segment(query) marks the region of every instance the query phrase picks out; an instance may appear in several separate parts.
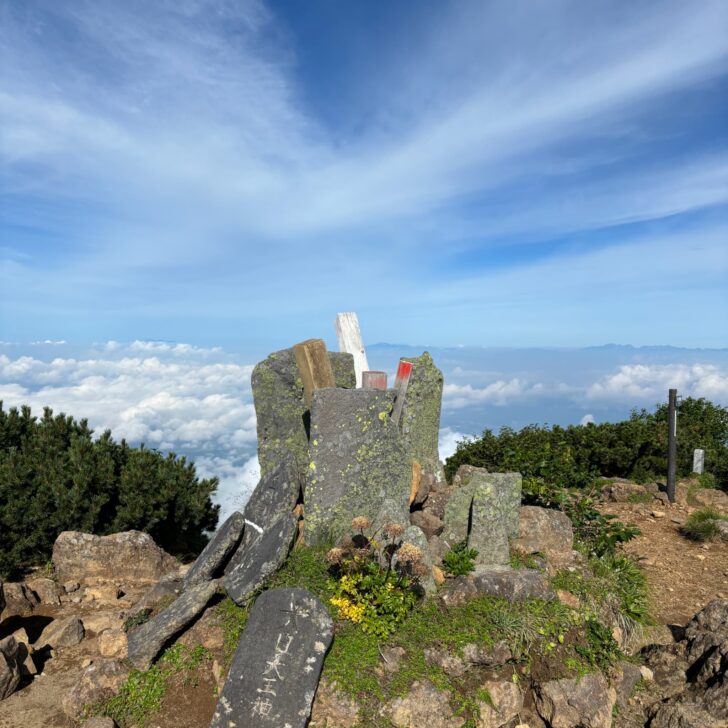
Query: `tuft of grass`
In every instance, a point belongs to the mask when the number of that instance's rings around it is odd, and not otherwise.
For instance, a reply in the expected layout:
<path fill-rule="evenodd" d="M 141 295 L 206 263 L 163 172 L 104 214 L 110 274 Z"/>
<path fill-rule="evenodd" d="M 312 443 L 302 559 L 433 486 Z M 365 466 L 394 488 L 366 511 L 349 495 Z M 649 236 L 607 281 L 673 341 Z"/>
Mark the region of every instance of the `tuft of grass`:
<path fill-rule="evenodd" d="M 147 671 L 133 670 L 117 695 L 92 711 L 93 714 L 111 717 L 122 728 L 144 728 L 152 717 L 161 710 L 171 677 L 180 674 L 184 675 L 186 681 L 191 681 L 201 663 L 211 658 L 209 651 L 201 645 L 191 648 L 181 644 L 175 644 L 165 651 L 159 661 Z"/>
<path fill-rule="evenodd" d="M 537 559 L 537 554 L 524 554 L 514 550 L 510 555 L 510 566 L 514 569 L 526 569 L 543 570 L 542 566 Z"/>
<path fill-rule="evenodd" d="M 238 606 L 231 598 L 227 597 L 215 606 L 215 618 L 218 625 L 221 629 L 223 633 L 223 651 L 226 664 L 229 664 L 238 645 L 242 633 L 247 623 L 250 608 Z"/>
<path fill-rule="evenodd" d="M 705 541 L 712 540 L 720 536 L 720 532 L 718 526 L 718 522 L 728 520 L 728 518 L 720 513 L 715 509 L 711 507 L 706 507 L 693 512 L 688 518 L 682 528 L 682 532 L 687 538 L 697 541 Z"/>
<path fill-rule="evenodd" d="M 652 494 L 648 492 L 633 492 L 628 497 L 628 502 L 635 504 L 642 504 L 651 503 L 654 499 Z"/>
<path fill-rule="evenodd" d="M 466 575 L 475 570 L 475 559 L 478 554 L 477 550 L 468 548 L 466 541 L 453 545 L 444 555 L 442 561 L 444 571 L 448 574 L 453 576 Z"/>
<path fill-rule="evenodd" d="M 715 477 L 712 473 L 705 472 L 697 476 L 698 484 L 700 488 L 709 489 L 715 489 L 717 485 Z"/>

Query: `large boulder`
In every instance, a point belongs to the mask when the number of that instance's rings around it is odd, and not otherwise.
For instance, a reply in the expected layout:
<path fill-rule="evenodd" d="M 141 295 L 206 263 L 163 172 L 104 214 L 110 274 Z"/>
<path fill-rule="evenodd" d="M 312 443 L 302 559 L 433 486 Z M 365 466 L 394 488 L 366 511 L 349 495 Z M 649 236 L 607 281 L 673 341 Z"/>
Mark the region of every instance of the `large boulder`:
<path fill-rule="evenodd" d="M 307 725 L 324 658 L 333 637 L 333 623 L 324 605 L 305 589 L 274 589 L 263 592 L 253 606 L 210 723 L 210 728 L 227 728 L 231 725 L 252 728 L 267 726 L 302 728 Z"/>
<path fill-rule="evenodd" d="M 292 347 L 271 354 L 254 368 L 251 381 L 254 402 L 257 418 L 258 448 L 258 458 L 263 476 L 275 468 L 288 453 L 293 455 L 300 474 L 304 479 L 308 466 L 309 409 L 305 401 L 303 385 Z M 352 354 L 328 352 L 336 386 L 344 388 L 355 388 L 356 382 Z"/>
<path fill-rule="evenodd" d="M 413 365 L 404 403 L 400 424 L 403 439 L 409 457 L 419 463 L 425 476 L 438 474 L 440 469 L 438 444 L 439 436 L 441 407 L 444 377 L 442 373 L 435 365 L 429 353 L 425 352 L 421 356 L 404 359 Z"/>
<path fill-rule="evenodd" d="M 573 530 L 571 522 L 568 516 L 560 511 L 533 506 L 522 506 L 520 510 L 519 536 L 510 543 L 515 550 L 527 554 L 541 553 L 552 564 L 557 567 L 565 566 L 573 562 L 574 558 L 573 547 Z"/>
<path fill-rule="evenodd" d="M 339 538 L 349 531 L 352 516 L 365 516 L 374 522 L 385 499 L 396 505 L 396 522 L 407 524 L 409 519 L 409 500 L 412 478 L 411 464 L 397 426 L 390 419 L 395 391 L 369 389 L 349 390 L 326 388 L 314 391 L 311 412 L 311 432 L 309 478 L 306 489 L 306 505 L 305 538 L 307 543 L 316 543 Z"/>
<path fill-rule="evenodd" d="M 52 560 L 60 583 L 72 581 L 83 582 L 95 579 L 102 579 L 111 581 L 122 580 L 139 583 L 150 583 L 156 581 L 172 570 L 179 567 L 177 560 L 158 546 L 148 534 L 135 530 L 103 536 L 96 536 L 92 534 L 73 531 L 61 532 L 54 545 Z"/>
<path fill-rule="evenodd" d="M 3 597 L 0 602 L 4 602 L 4 606 L 0 611 L 0 621 L 15 616 L 26 617 L 31 615 L 38 604 L 39 600 L 35 593 L 24 583 L 16 582 L 7 582 L 2 585 L 2 593 Z"/>
<path fill-rule="evenodd" d="M 612 728 L 612 712 L 616 699 L 616 691 L 610 687 L 604 675 L 600 672 L 586 674 L 580 678 L 567 678 L 550 681 L 537 687 L 535 692 L 536 704 L 539 714 L 551 728 Z"/>
<path fill-rule="evenodd" d="M 5 699 L 15 691 L 19 684 L 21 679 L 20 659 L 19 654 L 20 645 L 12 635 L 0 640 L 0 700 Z"/>

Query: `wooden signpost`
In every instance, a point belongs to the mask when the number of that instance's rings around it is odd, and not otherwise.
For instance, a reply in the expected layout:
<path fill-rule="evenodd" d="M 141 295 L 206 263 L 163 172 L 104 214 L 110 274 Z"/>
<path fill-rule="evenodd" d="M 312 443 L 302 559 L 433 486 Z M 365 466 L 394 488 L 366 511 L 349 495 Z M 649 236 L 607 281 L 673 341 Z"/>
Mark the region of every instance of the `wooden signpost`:
<path fill-rule="evenodd" d="M 401 418 L 401 417 L 408 387 L 413 367 L 412 363 L 401 359 L 397 371 L 394 387 L 396 391 L 396 397 L 391 417 L 392 421 L 398 426 Z"/>
<path fill-rule="evenodd" d="M 357 314 L 353 312 L 337 313 L 335 323 L 335 327 L 340 352 L 351 353 L 354 359 L 354 366 L 356 378 L 356 386 L 360 389 L 363 385 L 362 378 L 363 372 L 369 370 L 369 366 L 360 331 L 359 323 Z"/>
<path fill-rule="evenodd" d="M 293 346 L 295 360 L 303 383 L 304 395 L 308 408 L 311 404 L 313 391 L 320 388 L 334 387 L 335 383 L 330 361 L 324 341 L 320 339 L 310 339 Z"/>

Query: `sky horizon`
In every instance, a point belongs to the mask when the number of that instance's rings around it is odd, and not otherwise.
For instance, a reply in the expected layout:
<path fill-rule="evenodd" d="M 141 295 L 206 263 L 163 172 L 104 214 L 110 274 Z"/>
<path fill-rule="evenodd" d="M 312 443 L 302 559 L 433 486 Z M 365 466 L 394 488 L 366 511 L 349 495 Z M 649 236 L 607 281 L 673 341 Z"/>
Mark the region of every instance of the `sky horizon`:
<path fill-rule="evenodd" d="M 307 3 L 234 0 L 21 2 L 0 0 L 0 341 L 65 340 L 86 348 L 95 342 L 148 340 L 181 341 L 208 348 L 268 350 L 329 330 L 334 312 L 354 310 L 367 325 L 367 341 L 423 342 L 437 346 L 582 347 L 606 342 L 722 349 L 728 340 L 728 4 L 718 0 L 626 2 L 428 2 Z"/>

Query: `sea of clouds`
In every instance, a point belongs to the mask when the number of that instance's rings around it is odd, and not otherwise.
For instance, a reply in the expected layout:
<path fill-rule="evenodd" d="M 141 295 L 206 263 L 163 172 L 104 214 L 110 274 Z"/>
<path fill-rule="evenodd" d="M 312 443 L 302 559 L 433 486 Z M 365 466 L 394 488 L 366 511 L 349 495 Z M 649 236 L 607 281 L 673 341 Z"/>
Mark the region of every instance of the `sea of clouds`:
<path fill-rule="evenodd" d="M 0 398 L 5 408 L 27 404 L 39 415 L 45 406 L 87 420 L 98 434 L 109 428 L 115 437 L 193 458 L 201 475 L 219 477 L 220 483 L 215 499 L 222 506 L 222 517 L 245 503 L 260 476 L 256 452 L 256 420 L 250 382 L 253 364 L 241 354 L 177 343 L 137 341 L 129 343 L 109 342 L 79 351 L 67 343 L 46 341 L 23 345 L 0 342 Z M 668 387 L 677 387 L 682 396 L 701 396 L 728 406 L 728 350 L 695 350 L 660 348 L 602 347 L 591 349 L 561 350 L 430 349 L 445 375 L 440 453 L 443 460 L 454 452 L 457 442 L 486 428 L 521 427 L 532 422 L 567 424 L 621 419 L 635 407 L 650 407 L 664 400 Z M 399 356 L 422 352 L 422 348 L 381 345 L 369 349 L 370 365 L 393 373 Z"/>

